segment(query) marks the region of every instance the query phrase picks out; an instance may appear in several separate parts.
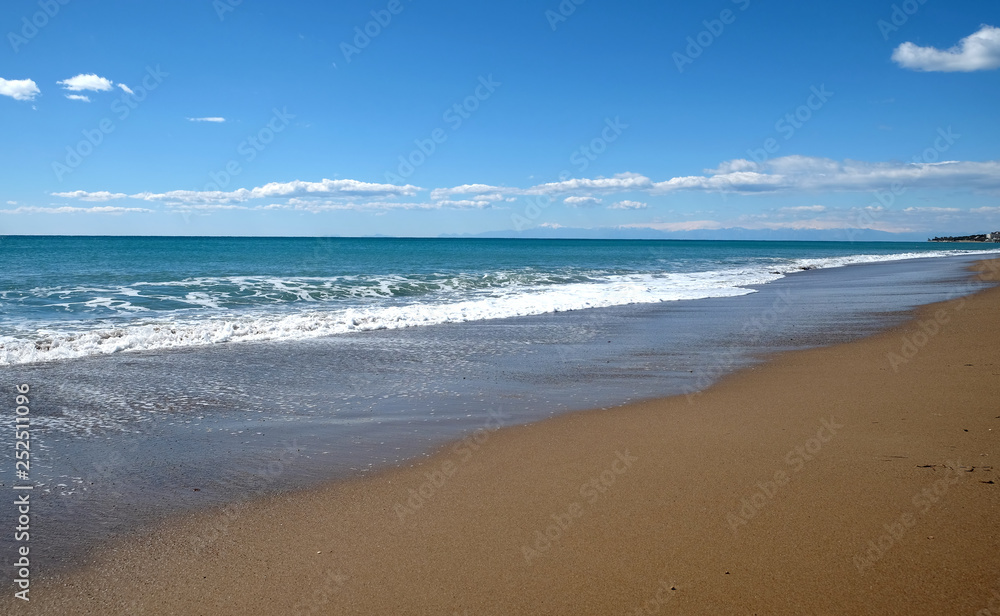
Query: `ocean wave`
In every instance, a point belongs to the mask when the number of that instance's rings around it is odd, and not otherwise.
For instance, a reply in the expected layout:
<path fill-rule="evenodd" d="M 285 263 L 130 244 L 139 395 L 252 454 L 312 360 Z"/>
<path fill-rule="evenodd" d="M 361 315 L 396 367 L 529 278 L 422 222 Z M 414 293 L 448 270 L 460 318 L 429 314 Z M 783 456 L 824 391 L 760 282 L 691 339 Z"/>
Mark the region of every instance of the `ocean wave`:
<path fill-rule="evenodd" d="M 218 278 L 174 283 L 141 283 L 179 287 L 186 302 L 208 310 L 188 317 L 181 311 L 155 316 L 128 301 L 119 305 L 103 295 L 89 300 L 93 306 L 116 306 L 129 314 L 129 321 L 110 325 L 106 322 L 23 323 L 14 335 L 0 336 L 0 366 L 58 360 L 131 351 L 146 351 L 246 341 L 299 340 L 346 333 L 504 318 L 622 305 L 738 296 L 754 292 L 751 286 L 766 284 L 795 271 L 887 261 L 969 254 L 961 250 L 879 255 L 857 255 L 786 260 L 779 263 L 752 263 L 744 267 L 696 272 L 609 274 L 551 273 L 527 274 L 498 273 L 474 276 L 440 276 L 441 280 L 459 284 L 439 284 L 431 291 L 410 294 L 397 292 L 407 284 L 428 282 L 402 276 L 383 277 L 379 283 L 385 292 L 364 303 L 320 302 L 290 285 L 302 283 L 301 279 L 234 277 L 225 279 L 227 284 L 259 289 L 262 280 L 271 289 L 280 289 L 303 300 L 277 310 L 258 307 L 246 310 L 226 309 L 219 296 L 191 288 L 218 286 Z M 342 280 L 309 279 L 312 285 L 334 285 Z M 471 278 L 488 280 L 472 285 Z M 103 289 L 91 288 L 91 292 L 102 293 Z"/>
<path fill-rule="evenodd" d="M 323 277 L 307 276 L 241 276 L 195 277 L 171 281 L 141 281 L 106 286 L 86 285 L 69 285 L 2 291 L 0 300 L 16 305 L 59 307 L 65 312 L 110 314 L 141 309 L 165 311 L 212 309 L 223 310 L 307 302 L 335 302 L 347 300 L 373 300 L 447 294 L 484 292 L 512 287 L 560 285 L 570 282 L 588 282 L 602 278 L 608 272 L 598 271 L 575 271 L 567 268 L 563 271 L 534 271 L 530 269 L 514 271 L 415 274 L 411 275 L 389 274 L 366 276 L 351 275 Z"/>

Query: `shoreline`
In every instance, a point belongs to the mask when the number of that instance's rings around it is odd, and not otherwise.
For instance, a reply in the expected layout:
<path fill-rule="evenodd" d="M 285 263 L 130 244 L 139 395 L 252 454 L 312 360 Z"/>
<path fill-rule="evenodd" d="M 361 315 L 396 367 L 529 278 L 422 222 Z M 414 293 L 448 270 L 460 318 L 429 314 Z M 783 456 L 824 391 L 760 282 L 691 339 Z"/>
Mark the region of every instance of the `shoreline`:
<path fill-rule="evenodd" d="M 653 273 L 695 277 L 717 273 L 729 278 L 721 287 L 705 284 L 703 279 L 681 279 L 681 287 L 700 286 L 692 297 L 669 284 L 664 288 L 653 280 L 644 280 L 645 289 L 624 290 L 626 299 L 611 300 L 607 293 L 584 294 L 575 302 L 564 299 L 541 305 L 508 304 L 506 295 L 491 299 L 503 305 L 501 309 L 463 305 L 476 302 L 474 294 L 455 304 L 461 309 L 446 310 L 450 303 L 427 303 L 441 313 L 429 315 L 411 308 L 424 304 L 374 305 L 351 303 L 326 305 L 320 310 L 283 310 L 279 304 L 262 304 L 251 310 L 239 303 L 225 307 L 226 313 L 196 312 L 188 314 L 166 312 L 161 304 L 178 300 L 157 296 L 149 289 L 164 282 L 138 282 L 105 292 L 113 297 L 98 299 L 121 303 L 112 310 L 134 316 L 139 309 L 145 317 L 109 322 L 88 317 L 86 312 L 62 325 L 64 314 L 32 313 L 18 316 L 47 330 L 44 336 L 25 336 L 25 330 L 15 328 L 14 335 L 0 345 L 0 369 L 34 368 L 58 362 L 117 356 L 196 351 L 222 344 L 297 343 L 329 337 L 424 326 L 468 324 L 499 319 L 543 316 L 556 313 L 732 297 L 745 294 L 745 289 L 773 283 L 775 279 L 760 281 L 776 274 L 780 279 L 803 271 L 911 261 L 923 258 L 977 257 L 994 252 L 1000 253 L 1000 248 L 958 249 L 916 249 L 912 243 L 903 243 L 893 252 L 861 252 L 857 254 L 836 254 L 820 251 L 814 256 L 784 256 L 781 263 L 747 265 L 736 268 L 719 264 L 720 270 L 696 269 Z M 72 296 L 74 289 L 62 289 L 60 298 L 66 302 L 39 307 L 47 311 L 57 308 L 62 312 L 85 298 Z M 210 295 L 188 304 L 216 309 L 229 293 L 226 289 L 220 298 Z M 319 294 L 321 303 L 329 300 L 325 286 L 298 289 L 298 294 Z M 235 277 L 251 280 L 268 276 L 249 274 Z M 266 287 L 251 289 L 260 294 L 273 290 Z M 136 297 L 153 304 L 146 307 Z M 650 273 L 639 271 L 630 275 L 646 275 Z M 603 283 L 613 282 L 614 275 Z"/>
<path fill-rule="evenodd" d="M 850 436 L 848 452 L 836 451 L 846 431 L 860 426 L 860 417 L 840 419 L 837 405 L 808 387 L 798 392 L 796 382 L 842 378 L 831 390 L 863 406 L 866 399 L 892 403 L 900 391 L 880 392 L 877 379 L 856 372 L 858 348 L 877 346 L 906 331 L 916 352 L 911 358 L 898 343 L 901 362 L 881 364 L 880 370 L 906 376 L 919 362 L 929 363 L 926 346 L 953 341 L 937 335 L 946 325 L 956 338 L 970 333 L 953 325 L 969 318 L 965 304 L 1000 304 L 1000 288 L 917 309 L 906 324 L 857 342 L 775 355 L 763 363 L 724 377 L 704 392 L 564 415 L 459 441 L 412 465 L 296 493 L 273 496 L 247 505 L 184 516 L 155 531 L 141 533 L 94 556 L 106 569 L 87 567 L 48 583 L 39 579 L 36 609 L 81 609 L 72 595 L 79 591 L 104 609 L 142 612 L 140 602 L 192 614 L 212 596 L 212 613 L 288 612 L 298 606 L 301 613 L 387 610 L 486 613 L 607 613 L 613 606 L 621 612 L 654 600 L 698 611 L 752 606 L 769 613 L 836 608 L 838 604 L 809 603 L 831 598 L 819 586 L 807 583 L 789 563 L 752 567 L 753 554 L 793 547 L 811 556 L 809 561 L 789 548 L 779 553 L 798 557 L 799 570 L 822 561 L 822 550 L 781 539 L 782 521 L 792 523 L 798 540 L 813 539 L 826 550 L 843 551 L 838 540 L 804 525 L 817 500 L 875 528 L 857 536 L 853 562 L 831 569 L 842 576 L 855 568 L 861 579 L 903 583 L 885 573 L 884 560 L 895 557 L 920 562 L 905 539 L 920 533 L 938 507 L 888 506 L 881 516 L 873 504 L 839 503 L 843 496 L 864 497 L 827 458 L 834 457 L 869 481 L 871 468 L 856 456 L 874 435 Z M 980 460 L 946 459 L 931 435 L 916 433 L 929 468 L 901 467 L 892 456 L 907 450 L 897 434 L 880 435 L 899 451 L 885 454 L 891 471 L 876 471 L 879 487 L 899 492 L 887 479 L 921 490 L 938 484 L 938 477 L 963 478 L 967 465 L 998 479 Z M 964 547 L 999 571 L 996 530 L 997 491 L 977 515 L 986 541 Z M 865 540 L 882 541 L 876 532 L 882 523 L 902 537 L 881 552 L 864 553 Z M 119 596 L 110 582 L 118 573 L 143 584 L 143 597 Z M 805 399 L 821 409 L 799 416 L 769 407 L 761 397 L 794 407 Z M 824 374 L 824 364 L 835 364 L 865 390 L 857 394 L 844 390 L 843 374 Z M 990 418 L 970 417 L 968 429 L 997 432 L 1000 423 Z M 796 582 L 782 601 L 769 594 L 775 581 Z M 727 489 L 694 483 L 684 474 L 701 472 Z M 913 613 L 935 613 L 926 595 L 921 603 L 909 595 Z M 955 507 L 957 488 L 942 494 L 943 507 Z M 693 546 L 716 546 L 705 560 Z M 717 579 L 704 565 L 730 570 Z M 86 588 L 95 583 L 108 592 L 97 596 Z M 743 425 L 748 410 L 760 425 Z M 654 435 L 674 446 L 665 453 Z M 962 572 L 983 584 L 983 573 Z M 616 556 L 616 552 L 641 557 L 636 562 Z M 996 400 L 997 390 L 987 381 L 984 387 Z M 563 602 L 543 603 L 549 592 Z M 938 324 L 914 331 L 913 323 Z M 920 422 L 945 422 L 920 415 Z M 438 569 L 421 570 L 424 560 Z M 649 529 L 650 519 L 666 525 Z M 927 536 L 947 537 L 947 529 Z"/>

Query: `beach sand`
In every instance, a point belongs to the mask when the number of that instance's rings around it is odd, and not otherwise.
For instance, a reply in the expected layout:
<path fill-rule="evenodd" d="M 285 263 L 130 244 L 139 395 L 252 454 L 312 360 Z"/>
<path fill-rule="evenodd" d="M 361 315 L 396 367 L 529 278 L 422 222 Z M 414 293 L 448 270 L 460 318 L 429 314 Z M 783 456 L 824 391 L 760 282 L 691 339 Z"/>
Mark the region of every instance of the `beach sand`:
<path fill-rule="evenodd" d="M 33 582 L 28 605 L 5 596 L 0 603 L 2 613 L 101 614 L 699 614 L 987 614 L 1000 614 L 1000 425 L 1000 288 L 919 309 L 907 325 L 858 342 L 782 355 L 728 377 L 702 393 L 562 416 L 533 425 L 483 430 L 412 467 L 384 471 L 375 476 L 184 517 L 96 553 L 91 564 L 60 579 Z M 991 271 L 979 275 L 997 281 L 998 260 Z"/>

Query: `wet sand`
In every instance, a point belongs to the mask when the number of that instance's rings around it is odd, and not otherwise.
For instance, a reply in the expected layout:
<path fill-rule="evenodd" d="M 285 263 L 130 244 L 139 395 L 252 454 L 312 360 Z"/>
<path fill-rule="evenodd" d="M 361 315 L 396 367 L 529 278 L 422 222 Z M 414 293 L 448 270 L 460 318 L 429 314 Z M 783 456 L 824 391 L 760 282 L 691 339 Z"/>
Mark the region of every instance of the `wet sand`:
<path fill-rule="evenodd" d="M 29 605 L 6 596 L 0 602 L 3 613 L 102 614 L 558 614 L 705 613 L 974 614 L 987 608 L 1000 615 L 1000 475 L 994 467 L 1000 451 L 1000 288 L 919 309 L 909 324 L 855 343 L 778 355 L 770 362 L 730 375 L 703 393 L 561 416 L 535 424 L 494 430 L 497 422 L 409 468 L 181 518 L 101 551 L 86 568 L 55 580 L 32 582 Z M 980 275 L 998 281 L 998 260 Z"/>

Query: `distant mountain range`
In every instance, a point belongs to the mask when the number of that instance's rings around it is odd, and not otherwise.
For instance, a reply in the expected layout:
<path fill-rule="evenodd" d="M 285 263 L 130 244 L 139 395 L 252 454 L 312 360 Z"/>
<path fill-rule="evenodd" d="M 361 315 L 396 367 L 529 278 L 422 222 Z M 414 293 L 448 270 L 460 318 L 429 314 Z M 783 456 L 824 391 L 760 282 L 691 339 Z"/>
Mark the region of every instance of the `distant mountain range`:
<path fill-rule="evenodd" d="M 446 234 L 438 237 L 491 238 L 583 239 L 675 239 L 698 240 L 758 240 L 781 241 L 872 241 L 921 242 L 929 240 L 924 233 L 893 233 L 864 229 L 799 230 L 791 229 L 747 229 L 738 227 L 714 230 L 702 230 L 669 232 L 650 229 L 620 228 L 606 228 L 536 227 L 519 232 L 510 230 L 488 232 L 476 234 Z"/>

